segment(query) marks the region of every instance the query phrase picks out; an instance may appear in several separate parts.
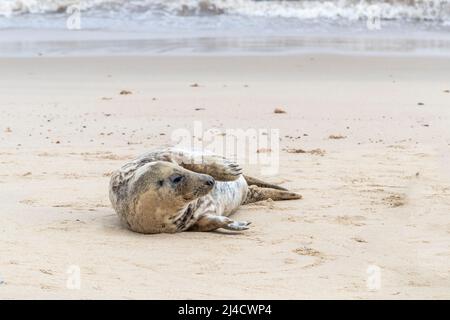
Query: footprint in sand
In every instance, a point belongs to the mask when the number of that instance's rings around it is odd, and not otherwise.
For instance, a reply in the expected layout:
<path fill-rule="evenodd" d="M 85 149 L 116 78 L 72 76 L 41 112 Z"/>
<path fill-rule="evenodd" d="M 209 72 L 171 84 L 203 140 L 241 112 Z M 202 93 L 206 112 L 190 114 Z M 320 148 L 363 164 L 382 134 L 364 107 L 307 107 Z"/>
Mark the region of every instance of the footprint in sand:
<path fill-rule="evenodd" d="M 41 152 L 42 153 L 38 153 L 37 156 L 42 157 L 55 157 L 59 155 L 55 153 Z"/>
<path fill-rule="evenodd" d="M 37 202 L 37 200 L 31 199 L 26 199 L 19 201 L 19 203 L 31 206 L 35 205 Z"/>
<path fill-rule="evenodd" d="M 50 230 L 67 232 L 70 231 L 75 231 L 82 230 L 86 228 L 86 222 L 77 219 L 73 220 L 64 220 L 57 222 L 49 224 L 44 227 L 37 229 L 37 231 L 42 232 L 46 232 Z M 41 272 L 45 273 L 47 272 L 42 271 L 43 269 L 41 270 Z"/>
<path fill-rule="evenodd" d="M 100 151 L 96 152 L 91 152 L 73 153 L 69 153 L 69 155 L 80 156 L 82 156 L 84 161 L 99 160 L 97 159 L 106 160 L 126 160 L 132 158 L 132 156 L 128 155 L 122 155 L 122 156 L 111 153 L 113 152 L 108 151 L 104 152 L 103 151 Z"/>
<path fill-rule="evenodd" d="M 269 199 L 261 201 L 254 203 L 249 204 L 246 208 L 250 210 L 255 209 L 259 209 L 264 208 L 269 209 L 273 209 L 275 208 L 275 204 L 273 200 L 269 198 Z"/>
<path fill-rule="evenodd" d="M 318 266 L 325 262 L 326 258 L 324 254 L 321 252 L 315 249 L 308 247 L 304 246 L 293 250 L 293 252 L 299 255 L 303 256 L 314 257 L 315 261 L 311 264 L 309 264 L 303 267 L 303 269 L 314 267 Z"/>
<path fill-rule="evenodd" d="M 366 218 L 362 216 L 350 216 L 346 215 L 344 216 L 339 216 L 335 218 L 335 222 L 342 225 L 357 226 L 362 226 L 366 224 L 363 222 Z"/>
<path fill-rule="evenodd" d="M 406 205 L 407 201 L 406 195 L 402 194 L 393 194 L 389 196 L 382 199 L 388 206 L 393 207 L 398 207 Z"/>

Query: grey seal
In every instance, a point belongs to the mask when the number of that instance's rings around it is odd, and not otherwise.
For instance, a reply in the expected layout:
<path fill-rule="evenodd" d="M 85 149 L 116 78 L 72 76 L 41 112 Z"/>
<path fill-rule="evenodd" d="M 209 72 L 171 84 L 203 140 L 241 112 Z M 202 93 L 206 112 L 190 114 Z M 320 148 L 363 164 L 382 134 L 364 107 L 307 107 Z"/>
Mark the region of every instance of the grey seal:
<path fill-rule="evenodd" d="M 200 153 L 172 148 L 166 148 L 145 153 L 139 157 L 125 164 L 118 170 L 112 173 L 110 182 L 109 195 L 113 207 L 123 222 L 133 231 L 146 234 L 153 233 L 175 233 L 189 230 L 196 231 L 212 231 L 220 228 L 236 231 L 247 230 L 250 223 L 245 221 L 236 221 L 229 218 L 242 205 L 267 199 L 282 200 L 301 199 L 301 195 L 289 191 L 279 186 L 262 181 L 258 179 L 243 175 L 241 167 L 236 163 L 218 155 Z"/>

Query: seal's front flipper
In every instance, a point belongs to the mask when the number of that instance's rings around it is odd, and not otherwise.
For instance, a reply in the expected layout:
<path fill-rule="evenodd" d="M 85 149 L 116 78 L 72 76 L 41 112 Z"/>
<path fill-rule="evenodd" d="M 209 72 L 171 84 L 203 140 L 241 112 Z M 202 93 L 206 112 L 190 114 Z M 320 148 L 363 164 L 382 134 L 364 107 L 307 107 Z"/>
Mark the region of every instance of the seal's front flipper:
<path fill-rule="evenodd" d="M 246 230 L 248 229 L 251 222 L 243 221 L 235 221 L 231 220 L 231 222 L 230 222 L 225 226 L 223 228 L 228 230 L 239 231 Z"/>
<path fill-rule="evenodd" d="M 254 185 L 250 185 L 248 189 L 247 197 L 243 204 L 246 204 L 264 200 L 271 199 L 275 201 L 282 200 L 290 200 L 301 199 L 302 197 L 301 195 L 293 192 L 281 190 L 270 188 L 262 188 Z"/>
<path fill-rule="evenodd" d="M 206 214 L 201 217 L 197 221 L 189 230 L 194 231 L 212 231 L 221 228 L 228 229 L 226 230 L 240 231 L 247 230 L 250 222 L 242 221 L 235 221 L 223 216 L 219 216 L 208 214 Z"/>
<path fill-rule="evenodd" d="M 184 168 L 199 173 L 211 175 L 216 181 L 233 181 L 239 178 L 242 173 L 242 169 L 238 164 L 223 157 L 213 154 L 206 154 L 182 151 L 170 150 L 170 156 L 171 161 L 176 163 Z"/>
<path fill-rule="evenodd" d="M 179 164 L 189 170 L 199 173 L 207 174 L 211 176 L 218 181 L 233 181 L 239 178 L 242 173 L 241 167 L 237 164 L 224 158 L 212 156 L 205 156 L 198 162 L 189 162 Z"/>

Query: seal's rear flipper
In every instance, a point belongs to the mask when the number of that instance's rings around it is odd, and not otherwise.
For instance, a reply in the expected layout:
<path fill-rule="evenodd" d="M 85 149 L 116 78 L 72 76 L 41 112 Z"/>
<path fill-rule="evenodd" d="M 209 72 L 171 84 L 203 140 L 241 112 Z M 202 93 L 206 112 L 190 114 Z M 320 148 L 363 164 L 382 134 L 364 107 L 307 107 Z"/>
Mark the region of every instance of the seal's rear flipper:
<path fill-rule="evenodd" d="M 245 175 L 244 176 L 245 180 L 246 180 L 248 185 L 251 186 L 251 185 L 255 185 L 259 187 L 266 188 L 270 188 L 274 189 L 287 191 L 287 189 L 283 187 L 269 183 L 263 181 L 259 179 Z"/>
<path fill-rule="evenodd" d="M 245 204 L 271 199 L 275 201 L 284 200 L 290 200 L 301 199 L 302 197 L 301 195 L 293 192 L 281 190 L 270 188 L 263 188 L 253 185 L 248 187 L 248 192 L 247 197 L 243 204 Z"/>

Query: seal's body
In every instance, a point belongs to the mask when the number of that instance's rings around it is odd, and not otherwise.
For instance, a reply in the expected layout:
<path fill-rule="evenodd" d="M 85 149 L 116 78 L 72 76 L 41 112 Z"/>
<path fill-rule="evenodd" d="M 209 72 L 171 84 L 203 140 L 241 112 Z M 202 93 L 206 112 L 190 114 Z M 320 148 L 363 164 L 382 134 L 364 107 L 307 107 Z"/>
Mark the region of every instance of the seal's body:
<path fill-rule="evenodd" d="M 174 233 L 188 230 L 211 231 L 220 228 L 238 231 L 248 229 L 249 222 L 234 221 L 227 217 L 238 209 L 240 205 L 270 198 L 277 200 L 300 199 L 300 195 L 286 191 L 284 188 L 266 183 L 257 179 L 242 175 L 241 168 L 236 164 L 222 157 L 210 154 L 203 154 L 168 148 L 147 153 L 128 163 L 111 175 L 109 195 L 112 205 L 122 220 L 131 230 L 142 233 Z"/>

